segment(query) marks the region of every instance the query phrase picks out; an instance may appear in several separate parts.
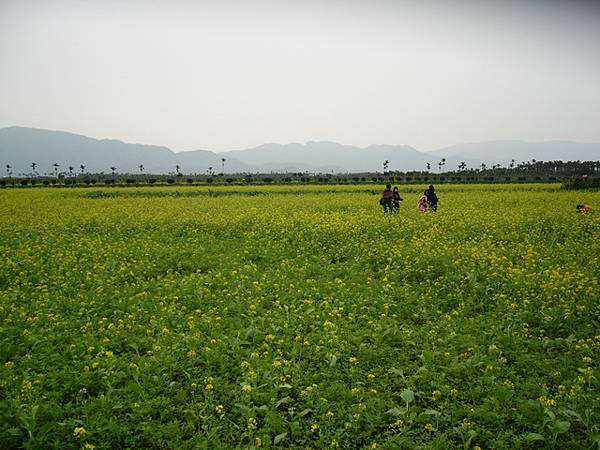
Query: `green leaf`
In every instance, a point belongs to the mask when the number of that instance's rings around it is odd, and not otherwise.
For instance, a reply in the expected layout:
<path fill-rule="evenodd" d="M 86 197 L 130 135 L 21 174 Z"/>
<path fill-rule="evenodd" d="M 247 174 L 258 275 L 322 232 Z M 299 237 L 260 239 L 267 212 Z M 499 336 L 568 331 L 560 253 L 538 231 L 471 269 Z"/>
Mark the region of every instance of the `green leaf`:
<path fill-rule="evenodd" d="M 428 409 L 430 408 L 424 410 L 426 411 L 423 411 L 423 414 L 428 415 L 432 415 L 439 416 L 441 413 L 433 409 Z"/>
<path fill-rule="evenodd" d="M 414 401 L 415 397 L 414 398 L 414 393 L 413 391 L 409 389 L 406 389 L 402 391 L 400 395 L 403 400 L 408 404 L 409 404 Z"/>
<path fill-rule="evenodd" d="M 388 410 L 387 413 L 392 415 L 395 416 L 402 415 L 406 414 L 407 411 L 406 408 L 402 407 L 397 407 Z"/>
<path fill-rule="evenodd" d="M 569 429 L 571 424 L 567 421 L 557 421 L 552 425 L 552 430 L 557 433 L 560 434 L 567 432 Z"/>
<path fill-rule="evenodd" d="M 283 404 L 289 403 L 291 400 L 292 399 L 288 396 L 286 396 L 278 401 L 275 406 L 277 408 Z"/>
<path fill-rule="evenodd" d="M 525 440 L 529 441 L 530 442 L 537 441 L 541 441 L 545 440 L 544 436 L 538 433 L 534 433 L 532 432 L 525 435 Z"/>
<path fill-rule="evenodd" d="M 285 433 L 277 434 L 279 435 L 275 436 L 274 441 L 273 441 L 276 446 L 278 444 L 286 438 L 287 434 L 287 432 L 283 432 Z"/>
<path fill-rule="evenodd" d="M 399 376 L 404 377 L 404 373 L 402 370 L 394 368 L 390 368 L 387 372 L 390 374 Z"/>
<path fill-rule="evenodd" d="M 333 367 L 337 363 L 337 359 L 338 359 L 336 355 L 332 355 L 329 362 L 329 367 Z"/>
<path fill-rule="evenodd" d="M 592 443 L 592 445 L 593 447 L 595 443 L 596 448 L 600 450 L 600 433 L 594 433 L 590 436 L 590 440 Z"/>
<path fill-rule="evenodd" d="M 307 408 L 300 412 L 297 417 L 300 418 L 305 416 L 311 413 L 312 411 L 311 409 Z"/>

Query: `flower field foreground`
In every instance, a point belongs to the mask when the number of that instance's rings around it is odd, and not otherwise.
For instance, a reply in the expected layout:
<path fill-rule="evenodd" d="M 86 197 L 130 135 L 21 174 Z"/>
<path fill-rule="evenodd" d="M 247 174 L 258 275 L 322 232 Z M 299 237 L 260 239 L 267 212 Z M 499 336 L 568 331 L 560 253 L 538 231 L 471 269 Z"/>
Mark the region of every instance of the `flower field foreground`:
<path fill-rule="evenodd" d="M 600 443 L 600 389 L 598 366 L 600 355 L 600 214 L 575 214 L 576 203 L 600 204 L 600 192 L 563 192 L 553 185 L 439 186 L 439 212 L 420 214 L 414 206 L 424 187 L 400 187 L 405 201 L 398 215 L 384 215 L 370 186 L 177 188 L 29 189 L 0 190 L 0 447 L 9 448 L 477 448 L 593 448 Z"/>

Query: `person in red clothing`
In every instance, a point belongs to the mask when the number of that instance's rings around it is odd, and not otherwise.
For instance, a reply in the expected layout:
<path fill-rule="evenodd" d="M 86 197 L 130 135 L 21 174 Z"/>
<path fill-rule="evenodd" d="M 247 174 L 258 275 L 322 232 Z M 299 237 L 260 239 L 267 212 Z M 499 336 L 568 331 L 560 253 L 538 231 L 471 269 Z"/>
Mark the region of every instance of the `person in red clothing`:
<path fill-rule="evenodd" d="M 577 212 L 582 213 L 589 213 L 593 211 L 593 209 L 591 205 L 587 204 L 579 204 L 576 206 Z"/>

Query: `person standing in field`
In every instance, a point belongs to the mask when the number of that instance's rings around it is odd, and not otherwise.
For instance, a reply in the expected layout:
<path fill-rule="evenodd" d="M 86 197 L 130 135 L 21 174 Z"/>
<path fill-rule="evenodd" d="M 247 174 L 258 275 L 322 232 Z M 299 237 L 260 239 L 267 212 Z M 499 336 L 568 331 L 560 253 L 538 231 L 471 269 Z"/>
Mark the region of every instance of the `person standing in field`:
<path fill-rule="evenodd" d="M 394 187 L 392 193 L 392 210 L 393 212 L 397 212 L 400 207 L 400 203 L 404 200 L 400 196 L 398 187 Z"/>
<path fill-rule="evenodd" d="M 433 185 L 430 185 L 428 189 L 425 191 L 425 195 L 427 198 L 427 202 L 428 208 L 426 209 L 433 211 L 437 211 L 438 202 L 439 200 L 435 192 L 435 189 Z"/>
<path fill-rule="evenodd" d="M 423 195 L 422 195 L 418 201 L 417 206 L 418 209 L 422 212 L 426 212 L 428 208 L 427 195 L 427 191 L 424 191 Z"/>
<path fill-rule="evenodd" d="M 392 211 L 392 207 L 393 193 L 391 188 L 391 184 L 387 184 L 386 187 L 382 193 L 379 203 L 383 206 L 384 212 Z"/>

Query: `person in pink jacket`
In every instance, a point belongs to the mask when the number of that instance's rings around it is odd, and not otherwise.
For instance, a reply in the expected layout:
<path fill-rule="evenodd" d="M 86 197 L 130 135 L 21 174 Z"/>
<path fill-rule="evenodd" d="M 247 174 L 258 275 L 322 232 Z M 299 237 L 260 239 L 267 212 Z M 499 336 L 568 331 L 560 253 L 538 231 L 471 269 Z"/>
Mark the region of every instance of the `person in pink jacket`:
<path fill-rule="evenodd" d="M 428 204 L 427 191 L 425 191 L 423 195 L 420 198 L 417 204 L 417 207 L 420 211 L 425 212 L 428 210 Z"/>

